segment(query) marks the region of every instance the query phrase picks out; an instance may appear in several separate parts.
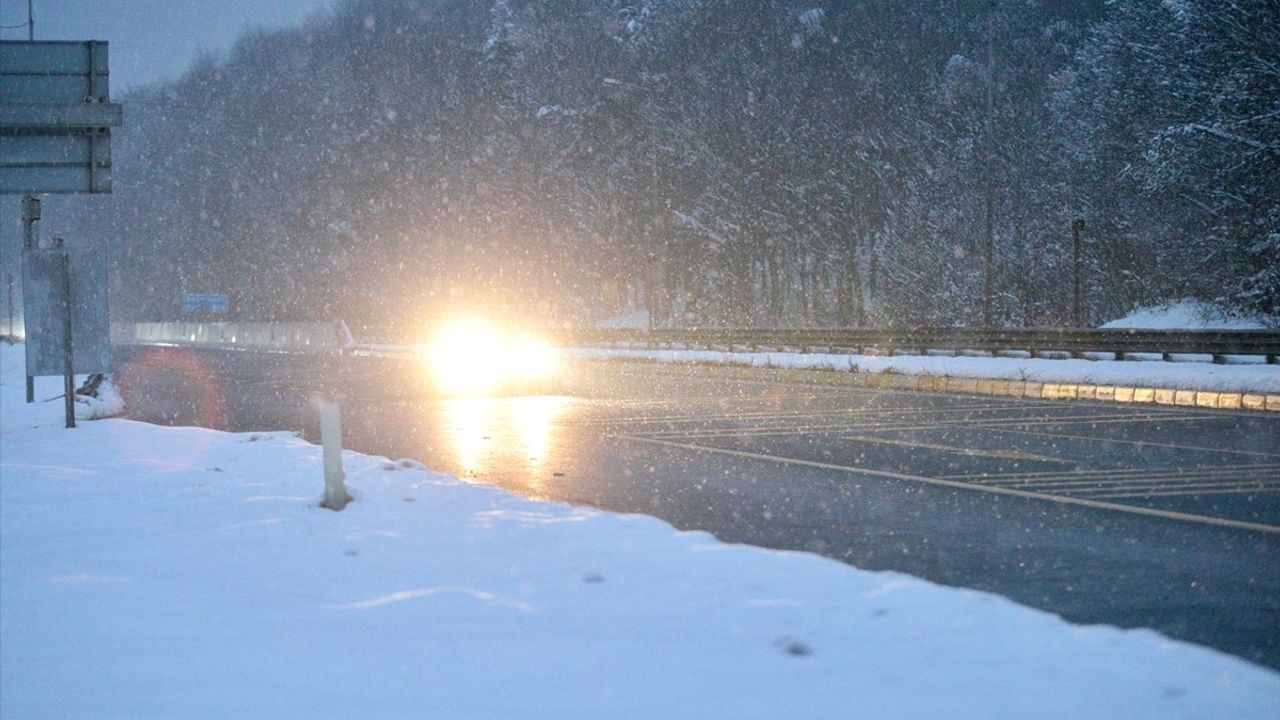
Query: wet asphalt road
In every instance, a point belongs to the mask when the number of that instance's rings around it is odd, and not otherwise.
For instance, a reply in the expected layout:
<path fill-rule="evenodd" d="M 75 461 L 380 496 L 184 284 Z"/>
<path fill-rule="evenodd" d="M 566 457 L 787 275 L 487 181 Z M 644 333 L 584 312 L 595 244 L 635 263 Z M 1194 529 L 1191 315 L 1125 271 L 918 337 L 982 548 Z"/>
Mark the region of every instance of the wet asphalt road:
<path fill-rule="evenodd" d="M 940 583 L 990 591 L 1077 622 L 1146 627 L 1280 669 L 1280 417 L 1255 413 L 869 390 L 850 386 L 782 382 L 762 373 L 624 363 L 578 363 L 554 387 L 526 388 L 527 394 L 493 398 L 434 398 L 413 359 L 317 358 L 137 348 L 119 351 L 120 375 L 136 419 L 238 430 L 295 430 L 314 440 L 319 432 L 313 399 L 320 391 L 342 394 L 345 445 L 360 452 L 420 460 L 433 469 L 533 497 L 659 516 L 680 528 L 708 530 L 724 541 L 817 552 L 860 567 L 904 572 Z"/>

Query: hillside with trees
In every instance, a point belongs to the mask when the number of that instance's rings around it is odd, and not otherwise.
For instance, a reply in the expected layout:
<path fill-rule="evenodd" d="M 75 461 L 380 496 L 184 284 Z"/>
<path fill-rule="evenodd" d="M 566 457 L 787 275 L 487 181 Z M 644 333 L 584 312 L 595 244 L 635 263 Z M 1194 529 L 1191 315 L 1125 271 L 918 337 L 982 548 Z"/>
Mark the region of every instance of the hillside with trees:
<path fill-rule="evenodd" d="M 1088 324 L 1170 298 L 1196 297 L 1247 312 L 1280 312 L 1280 6 L 1269 0 L 1103 2 L 1099 0 L 757 0 L 345 0 L 297 29 L 246 34 L 226 57 L 206 57 L 177 81 L 123 96 L 127 119 L 114 147 L 115 194 L 48 214 L 55 233 L 109 239 L 117 318 L 176 318 L 183 291 L 226 292 L 243 319 L 336 317 L 359 323 L 412 324 L 421 313 L 464 305 L 576 323 L 648 308 L 659 325 L 1056 325 L 1072 323 L 1072 221 L 1084 221 L 1082 269 Z"/>

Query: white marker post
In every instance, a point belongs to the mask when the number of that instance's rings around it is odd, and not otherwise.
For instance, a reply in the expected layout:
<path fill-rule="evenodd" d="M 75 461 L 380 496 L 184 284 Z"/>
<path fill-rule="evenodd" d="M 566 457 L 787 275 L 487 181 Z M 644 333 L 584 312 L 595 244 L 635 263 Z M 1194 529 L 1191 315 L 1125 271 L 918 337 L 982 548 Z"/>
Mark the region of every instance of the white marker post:
<path fill-rule="evenodd" d="M 345 474 L 342 463 L 342 452 L 340 406 L 335 399 L 323 399 L 320 404 L 321 420 L 321 430 L 325 487 L 325 496 L 322 506 L 335 511 L 341 511 L 350 499 L 345 488 Z"/>

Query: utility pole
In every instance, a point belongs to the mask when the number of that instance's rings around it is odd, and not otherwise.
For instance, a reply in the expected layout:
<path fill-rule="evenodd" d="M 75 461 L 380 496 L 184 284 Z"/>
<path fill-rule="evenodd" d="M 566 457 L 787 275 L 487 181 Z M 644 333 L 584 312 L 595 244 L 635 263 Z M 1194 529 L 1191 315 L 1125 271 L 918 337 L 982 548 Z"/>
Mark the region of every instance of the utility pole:
<path fill-rule="evenodd" d="M 984 125 L 985 143 L 985 196 L 984 200 L 985 234 L 983 261 L 984 286 L 983 309 L 983 325 L 990 328 L 993 324 L 994 205 L 994 174 L 993 167 L 995 160 L 994 117 L 995 95 L 995 54 L 994 43 L 996 12 L 996 0 L 992 0 L 988 14 L 987 63 L 988 72 L 986 102 L 986 113 Z"/>
<path fill-rule="evenodd" d="M 1072 222 L 1073 244 L 1074 286 L 1073 301 L 1073 325 L 1077 328 L 1083 327 L 1082 297 L 1081 282 L 1081 234 L 1085 224 L 1083 219 L 1077 218 Z"/>
<path fill-rule="evenodd" d="M 34 42 L 34 23 L 33 0 L 28 0 L 28 42 Z"/>

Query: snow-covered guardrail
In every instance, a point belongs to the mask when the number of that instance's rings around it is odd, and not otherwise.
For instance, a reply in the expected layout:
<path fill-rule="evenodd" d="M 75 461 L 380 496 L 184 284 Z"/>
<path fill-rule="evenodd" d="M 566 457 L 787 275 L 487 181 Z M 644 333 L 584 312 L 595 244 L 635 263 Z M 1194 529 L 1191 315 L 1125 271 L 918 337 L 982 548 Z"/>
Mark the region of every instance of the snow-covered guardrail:
<path fill-rule="evenodd" d="M 216 348 L 287 352 L 336 352 L 353 345 L 353 340 L 345 322 L 236 322 L 214 323 L 182 322 L 112 323 L 112 343 L 119 344 L 173 345 Z"/>
<path fill-rule="evenodd" d="M 1158 354 L 1168 361 L 1175 355 L 1207 355 L 1220 364 L 1230 355 L 1264 356 L 1267 362 L 1275 364 L 1280 353 L 1280 330 L 1155 330 L 1034 328 L 1030 329 L 938 328 L 883 330 L 833 329 L 730 329 L 675 328 L 647 330 L 619 329 L 573 330 L 559 334 L 564 345 L 587 347 L 690 349 L 869 354 L 928 354 L 932 351 L 1025 352 L 1034 357 L 1080 357 L 1108 354 L 1123 360 L 1126 354 Z"/>

